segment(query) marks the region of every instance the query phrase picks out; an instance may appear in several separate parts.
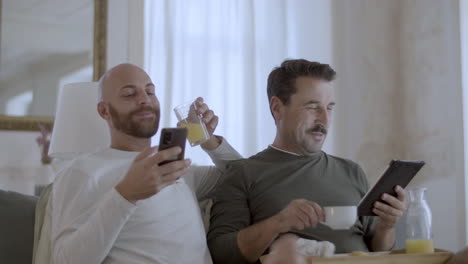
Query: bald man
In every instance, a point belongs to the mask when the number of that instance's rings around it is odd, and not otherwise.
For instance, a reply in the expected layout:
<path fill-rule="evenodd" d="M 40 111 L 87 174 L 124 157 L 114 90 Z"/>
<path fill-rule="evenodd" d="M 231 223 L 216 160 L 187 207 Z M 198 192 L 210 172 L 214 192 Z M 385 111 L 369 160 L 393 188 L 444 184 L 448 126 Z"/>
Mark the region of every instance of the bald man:
<path fill-rule="evenodd" d="M 212 192 L 228 160 L 240 158 L 240 156 L 223 138 L 213 135 L 219 119 L 203 102 L 202 98 L 197 99 L 199 110 L 198 114 L 202 115 L 211 137 L 202 147 L 210 156 L 217 167 L 190 167 L 190 160 L 175 161 L 159 166 L 160 163 L 179 153 L 181 149 L 177 147 L 158 152 L 157 147 L 151 147 L 151 138 L 158 130 L 160 114 L 160 105 L 155 93 L 155 86 L 145 71 L 131 64 L 121 64 L 109 70 L 101 79 L 99 85 L 99 93 L 100 101 L 97 106 L 98 113 L 107 122 L 110 132 L 111 146 L 80 157 L 73 161 L 72 165 L 58 175 L 52 191 L 52 229 L 51 236 L 52 256 L 54 263 L 211 263 L 211 258 L 206 244 L 205 232 L 197 200 L 206 199 Z"/>

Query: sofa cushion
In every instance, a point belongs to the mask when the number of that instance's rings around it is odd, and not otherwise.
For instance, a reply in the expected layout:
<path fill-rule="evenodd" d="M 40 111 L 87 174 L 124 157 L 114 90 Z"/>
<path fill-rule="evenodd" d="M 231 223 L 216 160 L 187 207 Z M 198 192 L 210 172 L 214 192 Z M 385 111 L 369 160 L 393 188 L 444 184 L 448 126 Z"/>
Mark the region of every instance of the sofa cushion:
<path fill-rule="evenodd" d="M 30 264 L 32 261 L 34 230 L 35 212 L 35 208 L 38 197 L 26 195 L 14 192 L 0 190 L 0 263 L 17 263 L 19 264 L 26 263 Z"/>

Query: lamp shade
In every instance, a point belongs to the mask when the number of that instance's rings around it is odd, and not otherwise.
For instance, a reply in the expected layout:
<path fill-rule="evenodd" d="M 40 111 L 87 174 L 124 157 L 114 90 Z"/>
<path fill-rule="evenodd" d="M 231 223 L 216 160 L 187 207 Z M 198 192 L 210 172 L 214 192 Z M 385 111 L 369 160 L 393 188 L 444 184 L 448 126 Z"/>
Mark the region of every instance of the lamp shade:
<path fill-rule="evenodd" d="M 59 91 L 55 118 L 49 151 L 49 155 L 54 158 L 71 159 L 83 153 L 89 153 L 101 147 L 108 147 L 110 144 L 110 137 L 108 128 L 105 120 L 100 117 L 97 111 L 98 95 L 98 82 L 83 82 L 81 83 L 72 83 L 64 85 Z"/>

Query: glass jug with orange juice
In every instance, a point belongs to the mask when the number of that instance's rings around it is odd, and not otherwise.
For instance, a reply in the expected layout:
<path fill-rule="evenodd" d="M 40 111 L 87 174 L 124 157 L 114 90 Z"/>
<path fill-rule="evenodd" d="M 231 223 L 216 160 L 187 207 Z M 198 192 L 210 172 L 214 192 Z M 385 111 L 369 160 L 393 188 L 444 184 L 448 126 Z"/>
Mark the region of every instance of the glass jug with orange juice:
<path fill-rule="evenodd" d="M 409 205 L 406 214 L 406 253 L 434 253 L 434 247 L 432 237 L 432 214 L 425 198 L 426 188 L 414 188 L 407 191 L 409 198 Z"/>

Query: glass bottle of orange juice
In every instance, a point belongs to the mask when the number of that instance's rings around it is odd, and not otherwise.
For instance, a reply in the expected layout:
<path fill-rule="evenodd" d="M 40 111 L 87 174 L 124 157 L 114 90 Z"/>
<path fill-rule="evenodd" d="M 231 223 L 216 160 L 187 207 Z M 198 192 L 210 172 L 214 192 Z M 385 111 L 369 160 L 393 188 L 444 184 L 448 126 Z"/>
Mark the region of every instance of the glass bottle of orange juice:
<path fill-rule="evenodd" d="M 434 248 L 432 236 L 432 216 L 431 211 L 425 198 L 426 192 L 426 188 L 415 188 L 407 191 L 409 198 L 409 205 L 406 214 L 406 253 L 434 253 Z"/>

